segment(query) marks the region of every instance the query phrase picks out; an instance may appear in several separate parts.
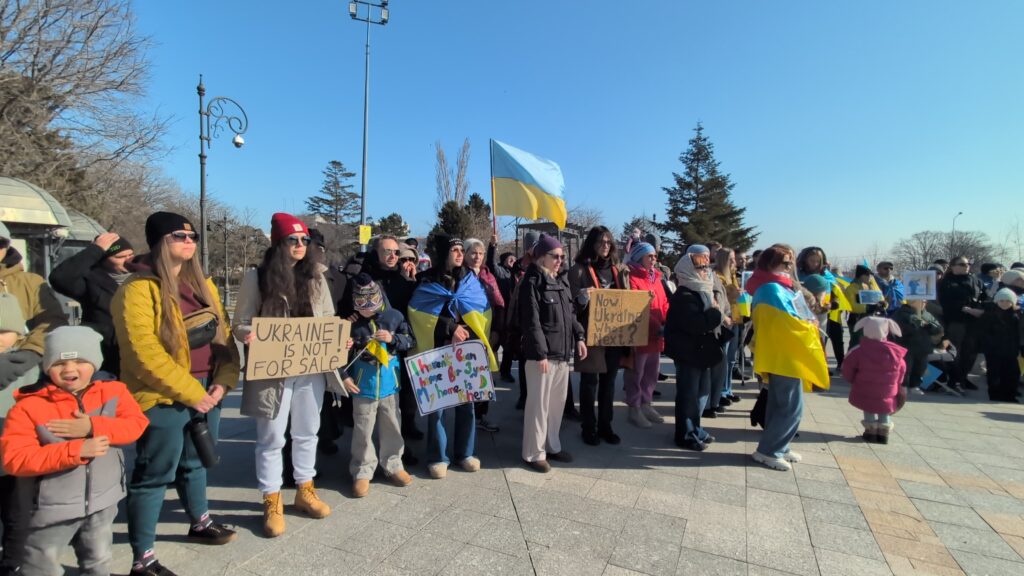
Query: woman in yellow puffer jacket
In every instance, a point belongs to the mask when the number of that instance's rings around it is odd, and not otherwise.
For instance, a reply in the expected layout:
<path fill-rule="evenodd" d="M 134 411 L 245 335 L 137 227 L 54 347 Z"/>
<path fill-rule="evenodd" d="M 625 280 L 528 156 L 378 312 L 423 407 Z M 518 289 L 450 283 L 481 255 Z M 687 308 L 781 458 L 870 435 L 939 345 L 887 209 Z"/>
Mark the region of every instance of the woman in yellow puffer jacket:
<path fill-rule="evenodd" d="M 205 276 L 195 255 L 198 237 L 193 225 L 182 215 L 159 211 L 148 218 L 144 229 L 151 252 L 134 259 L 127 268 L 135 274 L 115 293 L 111 308 L 121 354 L 121 376 L 151 423 L 136 445 L 136 461 L 129 485 L 127 502 L 129 539 L 133 552 L 132 575 L 173 575 L 157 561 L 154 551 L 155 533 L 167 486 L 174 483 L 183 507 L 192 520 L 187 540 L 208 544 L 225 544 L 235 538 L 235 532 L 209 518 L 206 490 L 206 471 L 188 432 L 194 420 L 205 420 L 215 442 L 219 426 L 220 400 L 237 384 L 239 373 L 238 351 L 229 337 L 229 325 L 214 285 Z"/>

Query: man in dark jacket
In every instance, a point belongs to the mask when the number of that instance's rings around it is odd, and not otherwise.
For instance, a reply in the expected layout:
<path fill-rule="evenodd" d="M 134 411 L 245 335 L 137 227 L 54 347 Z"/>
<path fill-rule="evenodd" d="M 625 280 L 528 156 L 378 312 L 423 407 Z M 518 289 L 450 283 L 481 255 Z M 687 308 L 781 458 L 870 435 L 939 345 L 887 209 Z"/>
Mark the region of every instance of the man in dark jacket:
<path fill-rule="evenodd" d="M 416 287 L 415 268 L 410 271 L 408 267 L 399 265 L 401 247 L 396 237 L 382 234 L 375 242 L 373 252 L 367 255 L 362 264 L 361 270 L 372 278 L 381 288 L 391 308 L 400 312 L 406 319 L 408 304 Z M 399 358 L 402 367 L 400 371 L 401 377 L 399 392 L 399 409 L 402 421 L 401 425 L 403 437 L 410 440 L 422 440 L 425 434 L 416 427 L 417 404 L 412 392 L 412 386 L 405 364 L 404 352 Z"/>
<path fill-rule="evenodd" d="M 50 274 L 49 282 L 56 291 L 79 302 L 82 308 L 83 324 L 92 328 L 102 336 L 101 350 L 103 355 L 103 363 L 100 369 L 114 376 L 119 374 L 120 357 L 110 312 L 111 299 L 118 288 L 131 274 L 124 266 L 135 254 L 129 242 L 115 233 L 107 232 L 96 237 L 93 242 L 83 250 L 61 262 Z"/>

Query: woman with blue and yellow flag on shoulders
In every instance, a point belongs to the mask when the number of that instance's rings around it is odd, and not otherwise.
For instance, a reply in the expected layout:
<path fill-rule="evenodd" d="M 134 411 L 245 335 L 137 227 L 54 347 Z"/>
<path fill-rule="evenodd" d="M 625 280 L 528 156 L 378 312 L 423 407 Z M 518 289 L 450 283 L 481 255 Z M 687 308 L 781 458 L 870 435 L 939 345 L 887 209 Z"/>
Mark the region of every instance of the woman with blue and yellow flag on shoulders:
<path fill-rule="evenodd" d="M 489 341 L 490 309 L 486 293 L 478 278 L 464 267 L 464 241 L 444 234 L 435 234 L 431 239 L 431 258 L 436 265 L 419 275 L 419 283 L 408 306 L 408 318 L 417 343 L 417 352 L 460 343 L 470 339 L 481 340 L 488 352 L 491 371 L 496 371 L 497 367 Z M 466 471 L 474 472 L 480 469 L 480 461 L 475 456 L 475 423 L 474 404 L 469 402 L 452 408 L 455 414 L 453 448 L 455 462 Z M 451 459 L 447 456 L 448 437 L 444 421 L 447 409 L 428 414 L 427 446 L 428 470 L 432 478 L 445 478 Z"/>
<path fill-rule="evenodd" d="M 828 389 L 829 377 L 819 334 L 819 328 L 805 301 L 795 277 L 795 255 L 791 246 L 776 244 L 765 250 L 759 257 L 756 269 L 746 285 L 748 291 L 753 294 L 752 319 L 756 336 L 754 343 L 754 371 L 763 377 L 767 384 L 767 402 L 765 427 L 753 459 L 769 468 L 782 471 L 791 470 L 791 462 L 798 462 L 801 457 L 790 449 L 790 444 L 798 430 L 802 414 L 804 391 L 810 391 L 812 386 Z"/>

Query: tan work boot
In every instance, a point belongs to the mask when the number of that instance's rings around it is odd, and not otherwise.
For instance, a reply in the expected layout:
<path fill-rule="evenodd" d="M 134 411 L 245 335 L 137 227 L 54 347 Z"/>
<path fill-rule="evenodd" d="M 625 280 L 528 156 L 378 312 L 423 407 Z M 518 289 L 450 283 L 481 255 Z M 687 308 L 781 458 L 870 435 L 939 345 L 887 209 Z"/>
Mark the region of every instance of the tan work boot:
<path fill-rule="evenodd" d="M 361 498 L 365 497 L 368 493 L 370 488 L 370 483 L 369 479 L 356 479 L 353 484 L 353 497 L 357 498 Z"/>
<path fill-rule="evenodd" d="M 294 504 L 295 508 L 312 518 L 322 518 L 326 517 L 331 513 L 331 509 L 327 504 L 320 500 L 316 493 L 312 479 L 297 486 L 297 490 Z"/>
<path fill-rule="evenodd" d="M 413 479 L 404 469 L 396 471 L 395 473 L 389 475 L 388 478 L 396 487 L 404 487 L 410 485 L 413 481 Z"/>
<path fill-rule="evenodd" d="M 263 499 L 264 509 L 264 521 L 263 528 L 266 536 L 272 538 L 276 537 L 284 533 L 286 527 L 283 512 L 283 505 L 280 492 L 264 495 Z"/>

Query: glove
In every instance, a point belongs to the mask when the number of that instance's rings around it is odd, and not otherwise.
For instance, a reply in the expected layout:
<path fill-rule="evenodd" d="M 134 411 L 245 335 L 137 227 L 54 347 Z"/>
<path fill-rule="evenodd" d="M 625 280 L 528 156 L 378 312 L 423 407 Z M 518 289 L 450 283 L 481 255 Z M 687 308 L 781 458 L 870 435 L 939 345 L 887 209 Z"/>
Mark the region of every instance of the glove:
<path fill-rule="evenodd" d="M 38 353 L 27 350 L 18 350 L 4 354 L 0 354 L 0 390 L 5 389 L 31 369 L 31 368 L 39 365 L 41 361 L 41 357 Z"/>

